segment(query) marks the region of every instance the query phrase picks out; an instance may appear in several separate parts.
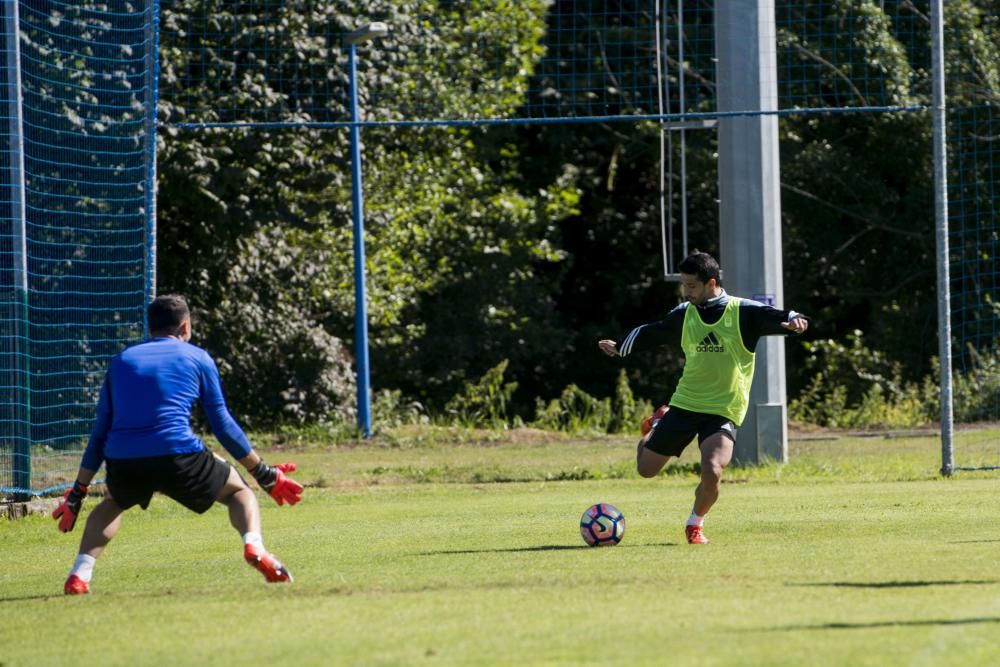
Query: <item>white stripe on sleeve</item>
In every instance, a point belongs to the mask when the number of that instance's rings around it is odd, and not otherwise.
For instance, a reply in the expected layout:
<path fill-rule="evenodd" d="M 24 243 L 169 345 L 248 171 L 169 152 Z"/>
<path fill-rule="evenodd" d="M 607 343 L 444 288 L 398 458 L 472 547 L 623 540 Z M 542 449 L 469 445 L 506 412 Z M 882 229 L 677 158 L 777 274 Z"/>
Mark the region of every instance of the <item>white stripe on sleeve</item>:
<path fill-rule="evenodd" d="M 642 325 L 632 330 L 627 336 L 625 340 L 619 348 L 619 355 L 623 357 L 627 356 L 631 351 L 633 345 L 640 331 L 645 325 Z"/>

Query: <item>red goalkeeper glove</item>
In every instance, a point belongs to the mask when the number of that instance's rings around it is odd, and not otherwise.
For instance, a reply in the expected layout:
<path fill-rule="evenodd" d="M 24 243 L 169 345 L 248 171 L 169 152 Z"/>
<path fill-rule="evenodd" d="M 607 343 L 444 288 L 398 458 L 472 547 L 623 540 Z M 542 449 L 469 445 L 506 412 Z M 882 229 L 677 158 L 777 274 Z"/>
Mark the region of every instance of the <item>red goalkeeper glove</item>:
<path fill-rule="evenodd" d="M 669 408 L 665 405 L 659 407 L 654 414 L 646 418 L 641 425 L 641 432 L 644 437 L 647 434 L 651 431 L 667 412 Z"/>
<path fill-rule="evenodd" d="M 294 463 L 283 463 L 273 467 L 261 460 L 250 472 L 262 488 L 281 506 L 286 502 L 293 506 L 300 501 L 302 496 L 303 486 L 295 481 L 285 476 L 284 472 L 293 472 L 297 469 Z"/>
<path fill-rule="evenodd" d="M 69 532 L 73 530 L 79 513 L 82 507 L 83 501 L 87 494 L 89 486 L 82 484 L 78 481 L 75 481 L 73 486 L 65 492 L 62 503 L 52 512 L 52 517 L 59 520 L 58 525 L 59 530 L 63 532 Z"/>

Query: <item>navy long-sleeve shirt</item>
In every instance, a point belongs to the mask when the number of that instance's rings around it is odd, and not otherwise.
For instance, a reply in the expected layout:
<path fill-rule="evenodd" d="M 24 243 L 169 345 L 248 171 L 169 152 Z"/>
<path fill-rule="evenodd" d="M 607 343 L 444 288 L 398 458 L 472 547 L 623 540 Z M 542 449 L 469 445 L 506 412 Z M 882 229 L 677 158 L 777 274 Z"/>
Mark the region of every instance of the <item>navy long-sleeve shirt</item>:
<path fill-rule="evenodd" d="M 215 362 L 205 350 L 175 338 L 165 337 L 152 339 L 127 348 L 112 359 L 105 377 L 98 404 L 96 422 L 82 460 L 82 467 L 96 471 L 105 459 L 130 459 L 199 452 L 205 445 L 194 433 L 189 422 L 194 401 L 201 403 L 213 433 L 233 457 L 240 460 L 252 452 L 249 440 L 227 410 Z"/>
<path fill-rule="evenodd" d="M 664 345 L 673 345 L 680 346 L 686 310 L 691 304 L 685 301 L 670 311 L 665 318 L 659 321 L 641 325 L 631 330 L 615 344 L 620 356 L 624 358 L 637 351 L 646 350 Z M 753 300 L 740 299 L 739 320 L 741 336 L 746 349 L 753 352 L 760 338 L 771 335 L 789 335 L 791 331 L 781 326 L 782 323 L 790 321 L 800 314 L 794 311 L 777 309 Z M 723 290 L 722 294 L 697 307 L 702 321 L 710 325 L 720 320 L 730 299 L 729 295 Z"/>

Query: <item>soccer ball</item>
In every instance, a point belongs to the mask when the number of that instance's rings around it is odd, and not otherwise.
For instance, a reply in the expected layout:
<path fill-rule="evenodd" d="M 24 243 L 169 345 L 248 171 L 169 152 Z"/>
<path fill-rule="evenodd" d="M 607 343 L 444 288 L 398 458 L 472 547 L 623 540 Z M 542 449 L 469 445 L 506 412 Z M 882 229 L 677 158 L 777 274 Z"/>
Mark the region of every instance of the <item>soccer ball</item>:
<path fill-rule="evenodd" d="M 619 543 L 624 535 L 625 527 L 625 519 L 622 513 L 611 504 L 599 503 L 592 506 L 585 511 L 581 517 L 580 526 L 581 535 L 586 543 L 591 546 L 613 546 Z"/>

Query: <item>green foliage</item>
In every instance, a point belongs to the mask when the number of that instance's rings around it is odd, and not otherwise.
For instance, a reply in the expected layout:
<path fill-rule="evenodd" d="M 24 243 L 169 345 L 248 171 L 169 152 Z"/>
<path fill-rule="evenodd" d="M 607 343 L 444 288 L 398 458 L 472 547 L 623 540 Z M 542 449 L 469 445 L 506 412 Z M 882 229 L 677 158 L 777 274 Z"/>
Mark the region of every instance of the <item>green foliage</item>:
<path fill-rule="evenodd" d="M 511 161 L 519 149 L 500 136 L 491 147 L 480 131 L 397 131 L 399 148 L 374 150 L 374 158 L 385 166 L 368 180 L 375 196 L 370 207 L 373 229 L 370 295 L 377 315 L 373 315 L 373 364 L 383 369 L 385 382 L 438 409 L 468 381 L 483 374 L 492 360 L 509 359 L 509 371 L 529 394 L 537 390 L 529 385 L 545 374 L 533 370 L 548 357 L 558 358 L 552 346 L 565 335 L 558 321 L 553 285 L 546 272 L 563 260 L 557 249 L 553 220 L 570 212 L 575 196 L 573 188 L 562 179 L 528 197 L 510 182 Z"/>
<path fill-rule="evenodd" d="M 342 340 L 334 336 L 316 319 L 323 306 L 313 295 L 316 262 L 308 246 L 288 242 L 286 231 L 266 226 L 238 245 L 239 259 L 218 268 L 208 292 L 217 296 L 212 304 L 203 303 L 204 293 L 196 293 L 195 338 L 215 353 L 232 408 L 245 424 L 253 428 L 276 423 L 299 425 L 308 423 L 331 424 L 354 421 L 356 413 L 356 387 L 352 359 Z"/>
<path fill-rule="evenodd" d="M 382 430 L 390 429 L 405 425 L 429 423 L 429 419 L 425 412 L 424 406 L 418 402 L 405 400 L 400 390 L 391 390 L 387 389 L 375 392 L 372 408 L 372 417 L 373 427 Z"/>
<path fill-rule="evenodd" d="M 588 394 L 574 384 L 569 384 L 558 397 L 546 403 L 540 398 L 536 400 L 536 415 L 532 425 L 538 428 L 563 431 L 571 433 L 594 433 L 605 432 L 612 416 L 611 399 L 598 399 Z"/>
<path fill-rule="evenodd" d="M 933 369 L 918 382 L 903 381 L 900 362 L 889 361 L 884 353 L 866 347 L 861 331 L 855 331 L 844 344 L 830 339 L 804 343 L 810 354 L 806 361 L 808 369 L 814 373 L 808 386 L 789 405 L 789 418 L 801 422 L 837 428 L 913 427 L 937 422 L 940 417 L 939 362 L 933 359 Z M 983 352 L 970 346 L 966 352 L 970 361 L 967 368 L 953 371 L 953 417 L 956 423 L 995 422 L 997 413 L 997 397 L 1000 393 L 1000 352 Z M 1000 348 L 1000 344 L 994 344 L 991 349 Z"/>
<path fill-rule="evenodd" d="M 803 343 L 809 354 L 805 365 L 813 374 L 810 383 L 789 405 L 789 417 L 796 421 L 838 428 L 910 427 L 933 422 L 938 418 L 939 408 L 936 383 L 930 375 L 919 383 L 903 381 L 901 363 L 888 359 L 884 352 L 865 346 L 862 331 L 855 331 L 843 342 L 827 339 Z"/>
<path fill-rule="evenodd" d="M 635 430 L 642 419 L 652 413 L 652 405 L 646 400 L 636 400 L 630 388 L 626 372 L 622 370 L 619 375 L 614 394 L 611 398 L 599 399 L 592 396 L 573 383 L 568 385 L 557 398 L 551 400 L 547 403 L 541 399 L 536 400 L 535 420 L 530 425 L 542 429 L 561 431 L 576 434 L 621 433 Z"/>
<path fill-rule="evenodd" d="M 607 26 L 601 15 L 576 12 L 573 2 L 486 0 L 377 0 L 360 6 L 353 2 L 255 4 L 249 12 L 221 0 L 180 0 L 162 7 L 159 185 L 158 288 L 188 294 L 196 311 L 196 339 L 218 356 L 231 402 L 239 418 L 255 424 L 353 423 L 353 271 L 348 137 L 345 131 L 178 130 L 172 121 L 228 121 L 237 108 L 259 120 L 344 120 L 346 56 L 337 37 L 370 17 L 393 26 L 385 40 L 365 48 L 358 65 L 362 107 L 384 119 L 514 117 L 533 91 L 555 96 L 567 115 L 613 98 L 625 113 L 653 111 L 652 98 L 629 98 L 634 80 L 596 94 L 592 82 L 607 80 L 602 30 L 635 31 L 636 25 Z M 642 358 L 643 373 L 631 372 L 630 398 L 618 387 L 606 411 L 595 398 L 615 383 L 620 366 L 599 361 L 593 342 L 662 316 L 677 301 L 672 285 L 662 281 L 658 209 L 659 124 L 551 124 L 510 128 L 364 128 L 367 270 L 373 385 L 397 392 L 396 405 L 419 400 L 418 415 L 435 415 L 500 358 L 516 391 L 505 399 L 503 415 L 465 405 L 462 419 L 511 422 L 530 413 L 538 397 L 562 396 L 539 406 L 537 420 L 561 429 L 628 430 L 630 400 L 655 398 L 677 380 L 680 351 L 663 348 Z M 811 314 L 817 335 L 846 342 L 846 350 L 789 346 L 792 392 L 805 387 L 791 414 L 821 423 L 850 425 L 925 421 L 936 403 L 923 382 L 906 382 L 933 371 L 935 305 L 930 126 L 925 114 L 791 115 L 780 120 L 786 305 Z M 833 96 L 854 103 L 930 104 L 927 15 L 913 3 L 838 2 L 780 6 L 804 32 L 779 31 L 779 59 L 804 75 L 786 83 L 795 105 L 825 106 Z M 992 104 L 998 99 L 1000 24 L 993 3 L 959 0 L 945 5 L 951 38 L 946 45 L 952 98 L 966 104 Z M 686 137 L 690 246 L 717 252 L 716 140 L 710 131 Z M 960 166 L 972 207 L 988 212 L 992 162 Z M 711 106 L 713 61 L 693 50 L 686 65 L 695 103 Z M 970 381 L 960 385 L 962 414 L 980 414 L 987 408 Z M 809 355 L 830 355 L 841 369 L 830 373 L 804 363 Z M 689 34 L 711 35 L 711 23 L 694 12 Z M 854 329 L 864 330 L 869 351 L 850 353 Z M 645 16 L 645 5 L 621 3 L 622 16 Z M 497 45 L 476 35 L 501 30 L 509 39 Z M 673 183 L 674 211 L 679 210 L 680 187 Z M 563 90 L 545 78 L 562 73 Z M 434 31 L 413 20 L 419 15 L 434 23 Z M 419 50 L 435 59 L 405 57 Z"/>
<path fill-rule="evenodd" d="M 505 383 L 503 377 L 510 362 L 506 360 L 488 370 L 478 381 L 467 383 L 462 393 L 453 397 L 445 406 L 445 414 L 447 418 L 467 427 L 503 428 L 507 426 L 512 415 L 509 411 L 512 396 L 517 387 L 517 383 Z"/>
<path fill-rule="evenodd" d="M 183 131 L 169 125 L 159 136 L 159 289 L 187 293 L 198 316 L 198 340 L 217 356 L 236 415 L 250 424 L 350 421 L 354 409 L 350 349 L 354 329 L 353 244 L 347 132 L 301 128 L 285 133 L 243 129 Z M 577 185 L 557 169 L 544 184 L 523 185 L 516 168 L 520 147 L 509 133 L 457 128 L 416 128 L 365 132 L 366 264 L 373 382 L 438 409 L 469 380 L 486 371 L 481 359 L 508 358 L 520 378 L 561 338 L 548 269 L 562 261 L 554 222 L 575 209 Z M 343 0 L 306 8 L 297 3 L 270 4 L 245 13 L 220 0 L 183 0 L 163 8 L 161 121 L 226 122 L 236 108 L 243 119 L 290 120 L 344 119 L 345 60 L 338 35 L 356 27 L 358 5 Z M 373 85 L 396 91 L 398 108 L 408 116 L 505 115 L 517 111 L 541 50 L 546 3 L 485 0 L 462 3 L 422 1 L 367 3 L 365 12 L 394 26 L 380 48 L 367 48 L 359 64 L 362 104 L 369 103 Z M 473 27 L 487 20 L 507 36 L 503 46 L 483 59 Z M 422 68 L 397 56 L 411 48 L 434 54 L 438 67 Z M 413 16 L 433 17 L 436 30 L 413 24 Z M 311 73 L 307 95 L 299 83 L 304 65 Z M 268 52 L 266 60 L 246 55 Z"/>
<path fill-rule="evenodd" d="M 606 428 L 607 433 L 618 433 L 634 431 L 644 418 L 653 412 L 652 404 L 644 400 L 637 400 L 634 396 L 629 383 L 627 372 L 623 368 L 619 373 L 615 388 L 615 392 L 611 399 L 611 408 L 608 422 Z"/>
<path fill-rule="evenodd" d="M 990 353 L 979 351 L 970 345 L 967 352 L 970 362 L 966 372 L 953 372 L 953 404 L 954 420 L 959 423 L 968 423 L 996 421 L 1000 402 L 1000 339 L 991 347 L 994 351 Z"/>

